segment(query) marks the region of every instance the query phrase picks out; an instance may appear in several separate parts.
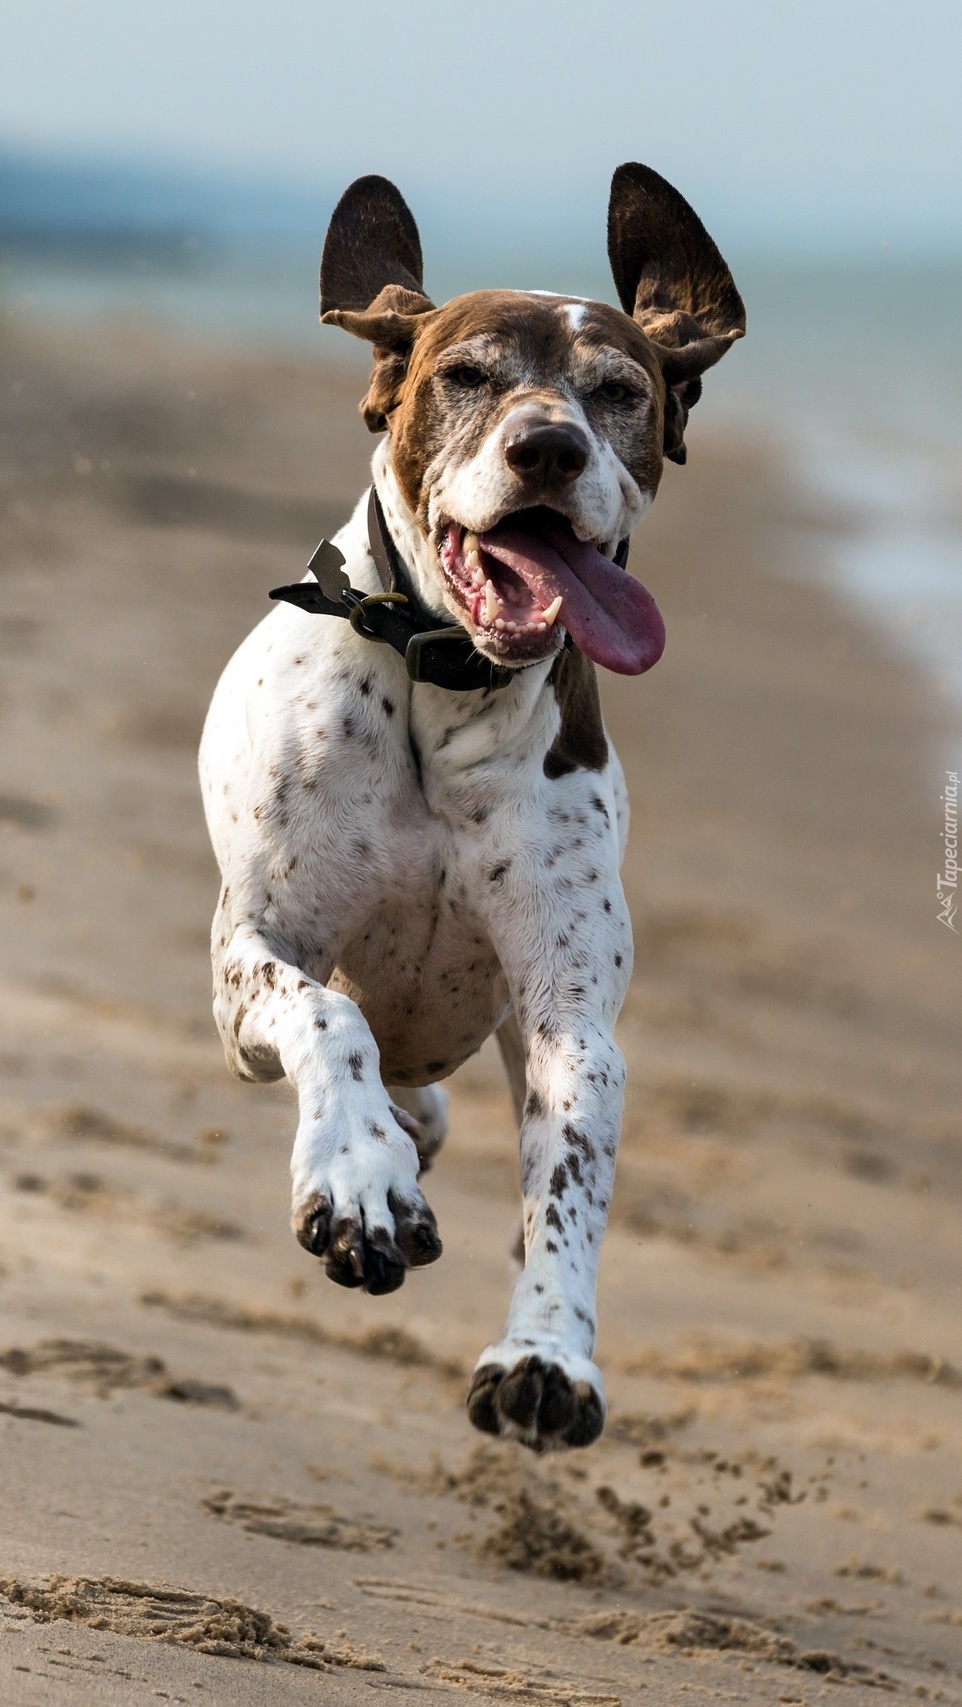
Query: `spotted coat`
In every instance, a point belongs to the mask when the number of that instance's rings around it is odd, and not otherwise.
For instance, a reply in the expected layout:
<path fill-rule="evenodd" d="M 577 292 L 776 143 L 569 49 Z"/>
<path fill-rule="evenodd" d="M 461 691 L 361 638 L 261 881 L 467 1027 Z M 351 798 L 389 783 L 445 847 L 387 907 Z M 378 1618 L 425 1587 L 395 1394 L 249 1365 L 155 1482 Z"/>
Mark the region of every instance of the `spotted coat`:
<path fill-rule="evenodd" d="M 628 826 L 623 776 L 602 724 L 593 666 L 547 623 L 513 661 L 511 636 L 476 629 L 438 550 L 446 526 L 484 530 L 525 502 L 555 504 L 580 537 L 614 547 L 648 508 L 690 402 L 693 359 L 678 379 L 640 319 L 599 304 L 514 292 L 481 292 L 436 311 L 420 290 L 417 230 L 393 186 L 361 180 L 362 226 L 336 213 L 323 262 L 347 306 L 332 317 L 375 344 L 375 373 L 363 409 L 371 427 L 390 429 L 374 456 L 373 476 L 388 527 L 422 601 L 444 621 L 460 621 L 489 657 L 518 664 L 508 687 L 457 692 L 410 681 L 398 653 L 358 636 L 346 622 L 279 605 L 262 621 L 225 668 L 202 737 L 201 778 L 208 823 L 223 882 L 212 934 L 215 1015 L 231 1069 L 247 1080 L 289 1077 L 299 1106 L 292 1162 L 294 1232 L 337 1282 L 386 1293 L 441 1249 L 419 1178 L 445 1135 L 444 1079 L 497 1032 L 519 1112 L 524 1259 L 501 1337 L 481 1352 L 468 1402 L 473 1422 L 540 1447 L 588 1444 L 604 1423 L 604 1388 L 594 1358 L 596 1270 L 612 1189 L 626 1071 L 612 1031 L 632 969 L 631 930 L 618 872 Z M 533 420 L 577 434 L 582 465 L 561 489 L 532 495 L 504 448 Z M 367 536 L 366 495 L 336 539 L 352 586 L 380 590 Z M 702 367 L 719 357 L 722 284 L 698 298 L 711 333 Z M 365 287 L 357 258 L 379 215 L 388 245 Z M 384 275 L 399 279 L 366 308 Z"/>

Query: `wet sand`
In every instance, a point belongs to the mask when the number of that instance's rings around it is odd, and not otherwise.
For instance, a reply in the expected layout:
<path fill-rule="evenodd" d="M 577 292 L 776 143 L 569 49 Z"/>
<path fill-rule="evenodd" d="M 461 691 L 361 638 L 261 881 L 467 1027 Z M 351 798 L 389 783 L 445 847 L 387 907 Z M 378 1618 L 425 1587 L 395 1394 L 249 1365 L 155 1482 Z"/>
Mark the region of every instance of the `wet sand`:
<path fill-rule="evenodd" d="M 625 881 L 636 929 L 636 972 L 619 1033 L 629 1062 L 628 1115 L 602 1272 L 599 1352 L 612 1407 L 606 1437 L 591 1451 L 546 1461 L 473 1434 L 462 1409 L 467 1372 L 506 1307 L 518 1175 L 508 1097 L 492 1050 L 454 1077 L 451 1137 L 426 1186 L 446 1245 L 443 1260 L 382 1301 L 332 1288 L 288 1232 L 289 1090 L 233 1083 L 209 1017 L 207 935 L 217 885 L 194 777 L 195 744 L 214 680 L 233 647 L 362 490 L 371 443 L 355 414 L 356 378 L 276 360 L 217 357 L 139 334 L 29 332 L 10 323 L 0 338 L 2 465 L 0 880 L 3 956 L 0 978 L 0 1697 L 5 1703 L 344 1702 L 478 1699 L 546 1703 L 877 1701 L 880 1690 L 930 1701 L 962 1701 L 962 1320 L 959 1279 L 958 942 L 934 920 L 945 717 L 933 689 L 818 582 L 837 522 L 802 497 L 770 449 L 712 432 L 710 399 L 692 420 L 689 468 L 673 469 L 635 544 L 634 568 L 659 597 L 670 635 L 665 661 L 644 681 L 604 680 L 607 717 L 628 774 L 634 821 Z"/>

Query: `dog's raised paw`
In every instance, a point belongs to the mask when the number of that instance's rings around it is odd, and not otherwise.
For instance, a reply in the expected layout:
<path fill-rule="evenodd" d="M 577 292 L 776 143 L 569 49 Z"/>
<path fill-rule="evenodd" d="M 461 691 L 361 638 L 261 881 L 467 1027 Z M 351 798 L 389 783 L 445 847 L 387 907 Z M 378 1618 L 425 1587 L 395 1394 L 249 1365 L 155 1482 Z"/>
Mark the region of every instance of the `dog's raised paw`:
<path fill-rule="evenodd" d="M 336 1217 L 328 1198 L 316 1192 L 294 1213 L 293 1228 L 299 1243 L 313 1255 L 324 1259 L 327 1276 L 338 1284 L 353 1288 L 361 1287 L 370 1295 L 385 1295 L 398 1289 L 403 1283 L 407 1270 L 436 1261 L 443 1249 L 433 1214 L 423 1197 L 417 1202 L 401 1199 L 390 1193 L 387 1202 L 394 1226 L 368 1225 L 363 1209 Z"/>
<path fill-rule="evenodd" d="M 588 1446 L 602 1434 L 605 1417 L 605 1404 L 599 1388 L 585 1375 L 578 1379 L 549 1358 L 530 1353 L 509 1364 L 484 1361 L 475 1371 L 466 1400 L 470 1421 L 483 1432 L 511 1437 L 538 1451 Z"/>

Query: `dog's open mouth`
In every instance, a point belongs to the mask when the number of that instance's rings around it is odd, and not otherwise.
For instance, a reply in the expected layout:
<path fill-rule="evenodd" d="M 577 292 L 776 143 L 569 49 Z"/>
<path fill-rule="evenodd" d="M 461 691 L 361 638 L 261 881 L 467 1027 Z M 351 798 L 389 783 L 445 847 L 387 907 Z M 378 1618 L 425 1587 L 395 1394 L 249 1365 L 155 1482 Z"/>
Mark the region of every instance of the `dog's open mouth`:
<path fill-rule="evenodd" d="M 448 583 L 469 620 L 476 641 L 504 662 L 531 663 L 559 649 L 566 630 L 577 647 L 600 665 L 622 674 L 640 674 L 657 662 L 665 646 L 664 624 L 653 598 L 642 585 L 606 557 L 595 543 L 578 541 L 568 519 L 544 506 L 515 512 L 479 536 L 450 521 L 443 531 L 438 552 Z"/>

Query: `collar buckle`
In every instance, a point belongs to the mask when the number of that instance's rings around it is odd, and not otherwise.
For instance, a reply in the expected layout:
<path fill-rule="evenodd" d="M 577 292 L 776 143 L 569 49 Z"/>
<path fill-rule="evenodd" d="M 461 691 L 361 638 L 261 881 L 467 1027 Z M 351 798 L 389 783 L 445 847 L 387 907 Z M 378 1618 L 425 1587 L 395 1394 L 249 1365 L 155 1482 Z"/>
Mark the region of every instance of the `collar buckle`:
<path fill-rule="evenodd" d="M 455 625 L 414 633 L 407 644 L 404 655 L 408 675 L 413 682 L 429 682 L 452 691 L 467 691 L 480 688 L 493 690 L 507 685 L 514 673 L 492 663 L 476 651 L 465 631 Z"/>

